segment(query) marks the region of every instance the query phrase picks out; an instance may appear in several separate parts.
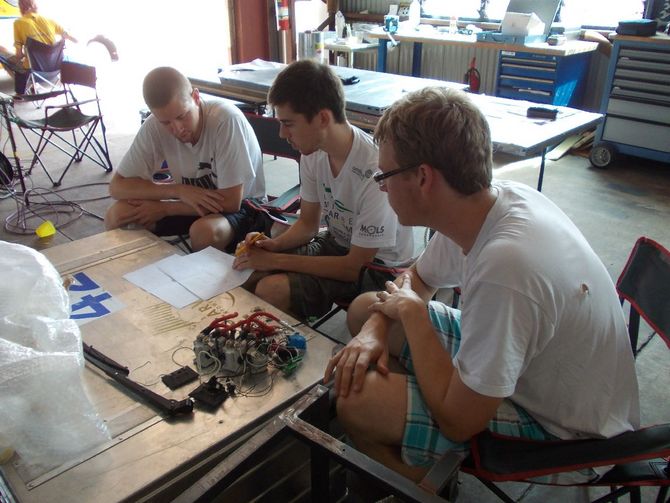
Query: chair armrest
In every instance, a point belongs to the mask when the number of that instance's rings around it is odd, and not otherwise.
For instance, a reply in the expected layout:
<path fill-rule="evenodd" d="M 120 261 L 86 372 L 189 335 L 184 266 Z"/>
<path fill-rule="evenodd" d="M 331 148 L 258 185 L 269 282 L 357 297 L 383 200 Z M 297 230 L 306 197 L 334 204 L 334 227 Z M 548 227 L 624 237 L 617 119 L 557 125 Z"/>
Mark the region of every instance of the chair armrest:
<path fill-rule="evenodd" d="M 99 99 L 95 98 L 81 101 L 74 101 L 57 105 L 49 105 L 45 106 L 45 114 L 49 110 L 59 109 L 74 108 L 78 108 L 82 105 L 93 102 L 99 102 Z"/>
<path fill-rule="evenodd" d="M 471 439 L 471 456 L 467 458 L 462 467 L 463 471 L 494 481 L 522 480 L 539 476 L 578 470 L 584 468 L 595 467 L 670 456 L 670 424 L 663 424 L 628 432 L 606 439 L 558 440 L 537 441 L 500 435 L 485 430 Z"/>
<path fill-rule="evenodd" d="M 18 101 L 25 102 L 42 101 L 61 95 L 66 94 L 66 90 L 55 90 L 50 92 L 35 94 L 26 94 L 18 95 L 13 98 L 15 102 Z"/>

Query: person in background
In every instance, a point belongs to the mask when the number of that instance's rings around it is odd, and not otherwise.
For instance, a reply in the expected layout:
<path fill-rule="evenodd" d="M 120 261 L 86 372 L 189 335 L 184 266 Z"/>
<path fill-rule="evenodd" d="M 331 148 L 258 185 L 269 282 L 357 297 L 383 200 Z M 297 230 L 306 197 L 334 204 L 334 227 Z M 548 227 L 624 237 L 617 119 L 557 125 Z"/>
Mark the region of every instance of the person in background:
<path fill-rule="evenodd" d="M 16 93 L 21 95 L 25 92 L 28 76 L 27 71 L 30 66 L 25 50 L 26 40 L 30 38 L 48 45 L 53 45 L 59 36 L 67 40 L 77 43 L 77 39 L 72 36 L 57 22 L 39 14 L 36 0 L 19 0 L 18 5 L 22 16 L 14 21 L 14 36 L 15 54 L 11 56 L 6 49 L 0 52 L 3 65 L 8 72 L 14 76 Z"/>
<path fill-rule="evenodd" d="M 372 177 L 378 161 L 378 152 L 371 137 L 346 121 L 343 85 L 330 67 L 310 60 L 302 60 L 290 64 L 278 74 L 268 94 L 268 100 L 280 122 L 280 136 L 303 154 L 300 161 L 301 203 L 298 221 L 276 238 L 256 240 L 254 233 L 247 236 L 243 253 L 234 261 L 237 269 L 256 269 L 245 287 L 274 306 L 301 318 L 318 317 L 326 313 L 336 299 L 351 300 L 360 292 L 356 285 L 362 265 L 372 261 L 392 266 L 407 262 L 413 255 L 413 241 L 411 229 L 399 225 L 384 193 L 380 192 Z M 364 290 L 380 288 L 391 275 L 374 269 L 364 276 L 363 286 Z M 326 230 L 319 232 L 323 221 Z"/>
<path fill-rule="evenodd" d="M 349 330 L 355 337 L 329 361 L 324 380 L 334 379 L 338 419 L 358 449 L 415 481 L 421 479 L 433 463 L 449 449 L 464 449 L 469 438 L 485 429 L 512 436 L 542 440 L 610 437 L 639 427 L 639 402 L 636 374 L 624 316 L 610 275 L 577 227 L 555 204 L 533 188 L 511 181 L 492 181 L 492 145 L 489 127 L 484 116 L 463 92 L 435 87 L 412 92 L 393 104 L 384 114 L 374 133 L 380 148 L 379 172 L 375 176 L 402 225 L 421 225 L 436 231 L 415 265 L 380 292 L 361 294 L 348 309 Z M 461 290 L 460 310 L 430 300 L 437 289 L 459 286 Z M 389 355 L 396 356 L 404 373 L 391 371 Z"/>
<path fill-rule="evenodd" d="M 271 220 L 262 213 L 241 205 L 246 197 L 265 199 L 265 185 L 262 154 L 253 130 L 241 111 L 229 102 L 204 100 L 183 74 L 171 67 L 158 67 L 149 72 L 143 81 L 143 95 L 151 114 L 142 125 L 127 153 L 123 157 L 110 184 L 110 194 L 116 201 L 108 210 L 105 217 L 106 228 L 133 227 L 145 228 L 159 235 L 190 235 L 192 249 L 197 250 L 210 246 L 229 252 L 251 231 L 269 232 Z M 166 163 L 174 183 L 154 183 L 153 175 Z"/>

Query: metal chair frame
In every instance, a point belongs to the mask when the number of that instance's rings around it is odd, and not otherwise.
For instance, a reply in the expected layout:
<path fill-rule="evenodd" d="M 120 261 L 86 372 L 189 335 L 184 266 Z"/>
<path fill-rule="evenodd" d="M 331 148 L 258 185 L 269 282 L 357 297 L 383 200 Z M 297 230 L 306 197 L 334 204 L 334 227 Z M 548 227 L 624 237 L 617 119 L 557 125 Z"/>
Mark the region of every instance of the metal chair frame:
<path fill-rule="evenodd" d="M 67 172 L 74 162 L 80 162 L 85 157 L 101 167 L 108 173 L 113 171 L 106 136 L 106 129 L 96 88 L 96 75 L 94 67 L 77 63 L 64 62 L 61 66 L 61 80 L 66 89 L 33 95 L 25 95 L 20 98 L 24 101 L 41 100 L 46 102 L 55 98 L 65 99 L 65 103 L 45 106 L 43 119 L 26 119 L 16 114 L 13 106 L 8 108 L 9 118 L 18 128 L 34 154 L 28 170 L 28 175 L 36 165 L 40 165 L 54 186 L 59 186 Z M 41 157 L 47 145 L 53 146 L 69 156 L 69 160 L 59 178 L 54 180 Z M 78 101 L 72 89 L 76 85 L 92 88 L 95 93 L 95 98 Z M 82 106 L 95 104 L 95 112 L 91 115 L 84 113 Z M 36 144 L 28 139 L 27 130 L 38 137 Z M 72 134 L 71 140 L 65 137 L 68 132 Z M 95 135 L 100 130 L 100 139 Z"/>

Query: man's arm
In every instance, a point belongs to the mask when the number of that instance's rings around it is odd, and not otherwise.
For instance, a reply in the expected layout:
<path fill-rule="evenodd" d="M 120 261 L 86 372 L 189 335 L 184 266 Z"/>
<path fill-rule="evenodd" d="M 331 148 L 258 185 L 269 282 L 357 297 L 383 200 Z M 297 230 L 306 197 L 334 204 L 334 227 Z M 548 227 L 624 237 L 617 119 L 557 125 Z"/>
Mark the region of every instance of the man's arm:
<path fill-rule="evenodd" d="M 174 199 L 182 203 L 170 205 L 173 211 L 169 214 L 194 215 L 205 215 L 211 213 L 233 213 L 239 211 L 242 199 L 243 185 L 239 185 L 223 189 L 209 189 L 183 184 L 159 184 L 137 177 L 124 177 L 116 172 L 110 184 L 110 195 L 117 200 L 149 200 L 158 201 Z"/>
<path fill-rule="evenodd" d="M 453 441 L 464 441 L 485 428 L 503 399 L 498 397 L 491 397 L 480 394 L 467 387 L 462 381 L 452 362 L 452 356 L 442 345 L 436 334 L 425 306 L 425 301 L 413 291 L 410 275 L 402 275 L 399 284 L 390 284 L 386 292 L 379 297 L 379 301 L 372 306 L 373 310 L 378 311 L 401 323 L 409 345 L 415 374 L 424 399 L 444 435 Z"/>
<path fill-rule="evenodd" d="M 302 273 L 330 279 L 351 282 L 357 280 L 362 266 L 367 262 L 373 260 L 377 252 L 377 248 L 364 248 L 356 246 L 351 246 L 349 252 L 342 256 L 308 256 L 288 254 L 279 252 L 307 243 L 318 231 L 321 212 L 320 203 L 303 201 L 301 204 L 300 217 L 287 231 L 275 239 L 257 241 L 254 245 L 250 247 L 248 253 L 240 257 L 236 261 L 237 268 L 252 268 L 256 270 L 278 270 Z"/>
<path fill-rule="evenodd" d="M 372 311 L 360 330 L 342 350 L 332 357 L 327 366 L 324 376 L 324 381 L 328 382 L 335 372 L 334 388 L 337 395 L 347 396 L 350 391 L 358 392 L 362 388 L 365 375 L 371 365 L 375 365 L 377 370 L 383 374 L 388 372 L 388 364 L 389 346 L 393 344 L 392 353 L 396 354 L 405 337 L 401 326 L 381 311 Z M 417 296 L 427 303 L 436 291 L 421 280 L 414 265 L 405 273 L 411 278 L 411 284 Z M 368 310 L 368 305 L 376 300 L 375 293 L 370 292 L 360 296 L 361 304 L 355 308 Z M 395 280 L 396 285 L 400 286 L 403 279 L 403 275 Z"/>

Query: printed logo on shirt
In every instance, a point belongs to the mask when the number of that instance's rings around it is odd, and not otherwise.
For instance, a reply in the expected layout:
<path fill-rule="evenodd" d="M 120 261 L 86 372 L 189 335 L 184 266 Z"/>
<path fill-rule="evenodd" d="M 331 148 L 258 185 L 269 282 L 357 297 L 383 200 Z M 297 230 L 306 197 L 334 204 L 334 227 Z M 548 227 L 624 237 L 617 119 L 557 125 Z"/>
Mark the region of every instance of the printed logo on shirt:
<path fill-rule="evenodd" d="M 370 237 L 378 237 L 383 236 L 384 230 L 384 225 L 378 226 L 361 224 L 359 231 L 361 234 Z"/>
<path fill-rule="evenodd" d="M 373 174 L 373 170 L 367 169 L 366 171 L 362 171 L 361 169 L 357 167 L 352 167 L 352 172 L 358 176 L 361 180 L 371 178 Z"/>
<path fill-rule="evenodd" d="M 184 184 L 191 185 L 208 189 L 217 189 L 216 176 L 212 169 L 212 164 L 205 162 L 199 162 L 197 170 L 197 177 L 182 177 L 182 183 Z"/>

